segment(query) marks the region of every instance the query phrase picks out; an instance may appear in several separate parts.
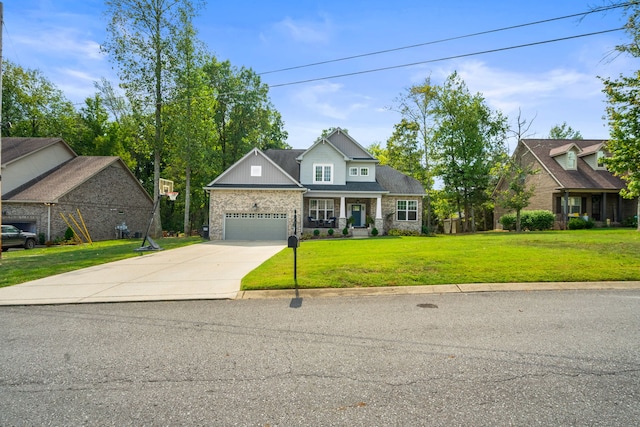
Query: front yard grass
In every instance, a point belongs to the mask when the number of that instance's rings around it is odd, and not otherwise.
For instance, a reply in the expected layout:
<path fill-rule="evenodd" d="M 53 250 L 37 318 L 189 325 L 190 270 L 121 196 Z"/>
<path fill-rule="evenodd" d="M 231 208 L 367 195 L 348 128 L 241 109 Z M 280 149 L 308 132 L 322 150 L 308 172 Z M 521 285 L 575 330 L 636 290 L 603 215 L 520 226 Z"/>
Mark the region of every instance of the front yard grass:
<path fill-rule="evenodd" d="M 141 255 L 133 250 L 143 243 L 139 240 L 116 240 L 95 242 L 91 244 L 44 247 L 40 247 L 30 250 L 17 250 L 13 249 L 3 253 L 0 262 L 0 287 L 8 286 L 83 268 Z M 165 249 L 169 249 L 201 242 L 201 237 L 188 237 L 186 238 L 171 238 L 157 239 L 158 244 Z"/>
<path fill-rule="evenodd" d="M 617 281 L 640 280 L 640 234 L 634 229 L 594 229 L 588 230 L 535 232 L 529 233 L 503 233 L 493 232 L 468 235 L 449 235 L 433 237 L 382 237 L 366 239 L 335 239 L 303 241 L 297 251 L 297 280 L 299 288 L 401 286 L 476 283 L 583 281 Z M 285 249 L 246 276 L 242 282 L 242 290 L 265 289 L 283 289 L 295 287 L 293 276 L 293 249 Z"/>

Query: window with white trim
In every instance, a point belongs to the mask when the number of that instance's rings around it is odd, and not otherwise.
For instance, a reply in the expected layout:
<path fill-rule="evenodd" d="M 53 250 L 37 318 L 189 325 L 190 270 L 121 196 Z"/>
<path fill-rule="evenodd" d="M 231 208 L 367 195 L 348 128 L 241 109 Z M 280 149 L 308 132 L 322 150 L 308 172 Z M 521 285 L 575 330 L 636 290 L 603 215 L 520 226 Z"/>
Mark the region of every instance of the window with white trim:
<path fill-rule="evenodd" d="M 561 199 L 562 209 L 564 213 L 566 211 L 568 216 L 580 216 L 582 211 L 582 197 L 568 197 L 568 209 L 565 211 L 565 199 L 563 196 Z"/>
<path fill-rule="evenodd" d="M 314 172 L 313 183 L 329 183 L 329 184 L 333 182 L 333 165 L 329 164 L 314 164 Z"/>
<path fill-rule="evenodd" d="M 358 174 L 358 168 L 356 167 L 350 167 L 349 170 L 349 175 L 352 176 L 357 176 Z"/>
<path fill-rule="evenodd" d="M 597 163 L 597 168 L 604 169 L 606 169 L 606 165 L 604 160 L 606 157 L 605 153 L 601 150 L 599 150 L 596 155 Z"/>
<path fill-rule="evenodd" d="M 369 168 L 367 167 L 362 167 L 364 168 L 360 168 L 360 175 L 363 176 L 368 176 L 369 174 Z"/>
<path fill-rule="evenodd" d="M 397 221 L 416 221 L 418 217 L 417 214 L 417 207 L 418 205 L 416 200 L 397 200 Z"/>
<path fill-rule="evenodd" d="M 566 155 L 566 169 L 571 170 L 575 170 L 577 167 L 577 157 L 575 152 L 573 151 L 568 151 Z"/>
<path fill-rule="evenodd" d="M 309 203 L 309 216 L 316 220 L 327 220 L 335 216 L 334 213 L 334 199 L 311 199 Z"/>

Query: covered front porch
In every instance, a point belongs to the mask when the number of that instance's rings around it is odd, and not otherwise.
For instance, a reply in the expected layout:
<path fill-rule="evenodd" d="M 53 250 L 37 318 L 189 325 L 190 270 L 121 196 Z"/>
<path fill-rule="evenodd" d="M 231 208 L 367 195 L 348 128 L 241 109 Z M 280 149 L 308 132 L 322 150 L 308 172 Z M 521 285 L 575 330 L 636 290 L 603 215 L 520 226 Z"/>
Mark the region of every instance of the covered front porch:
<path fill-rule="evenodd" d="M 363 229 L 376 227 L 381 234 L 383 230 L 382 199 L 382 194 L 335 194 L 314 192 L 305 194 L 303 212 L 303 232 L 310 233 L 317 229 L 333 229 L 341 232 L 346 226 L 350 229 Z"/>
<path fill-rule="evenodd" d="M 626 219 L 635 215 L 636 200 L 624 199 L 617 191 L 613 192 L 568 190 L 554 195 L 554 209 L 556 216 L 557 228 L 566 228 L 566 224 L 571 217 L 581 217 L 595 221 L 598 226 L 619 225 Z"/>

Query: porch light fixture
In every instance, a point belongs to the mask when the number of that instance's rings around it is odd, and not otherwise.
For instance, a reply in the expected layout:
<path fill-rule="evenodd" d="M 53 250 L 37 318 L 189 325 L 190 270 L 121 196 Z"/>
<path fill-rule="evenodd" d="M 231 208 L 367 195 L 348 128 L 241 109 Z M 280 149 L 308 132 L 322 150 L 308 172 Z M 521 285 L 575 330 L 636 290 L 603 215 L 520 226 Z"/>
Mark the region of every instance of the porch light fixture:
<path fill-rule="evenodd" d="M 259 209 L 258 208 L 258 207 L 257 203 L 254 203 L 253 208 L 255 210 Z"/>

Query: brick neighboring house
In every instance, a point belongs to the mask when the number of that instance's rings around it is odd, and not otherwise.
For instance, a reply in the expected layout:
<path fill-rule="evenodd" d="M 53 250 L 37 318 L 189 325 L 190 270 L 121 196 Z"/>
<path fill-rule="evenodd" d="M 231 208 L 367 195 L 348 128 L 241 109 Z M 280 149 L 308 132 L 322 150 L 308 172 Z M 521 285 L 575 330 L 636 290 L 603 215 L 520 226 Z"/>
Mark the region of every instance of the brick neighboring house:
<path fill-rule="evenodd" d="M 565 229 L 568 219 L 579 216 L 587 216 L 599 225 L 604 225 L 608 222 L 614 225 L 618 225 L 628 218 L 636 215 L 637 199 L 624 199 L 620 194 L 620 190 L 627 187 L 625 182 L 608 171 L 602 161 L 607 154 L 605 148 L 606 140 L 564 140 L 542 139 L 522 139 L 518 144 L 512 157 L 521 164 L 528 165 L 539 172 L 535 175 L 528 176 L 525 181 L 528 186 L 534 186 L 535 192 L 525 210 L 548 210 L 556 214 L 555 229 Z M 494 213 L 496 229 L 500 228 L 499 218 L 510 211 L 496 206 Z M 501 179 L 496 187 L 496 191 L 506 189 L 508 184 Z"/>
<path fill-rule="evenodd" d="M 381 235 L 394 228 L 420 232 L 422 224 L 422 201 L 425 191 L 418 181 L 387 166 L 383 166 L 347 133 L 338 128 L 325 138 L 319 139 L 309 149 L 265 150 L 254 149 L 205 187 L 210 194 L 209 237 L 213 240 L 284 240 L 296 230 L 298 235 L 318 229 L 333 228 L 338 235 L 348 224 L 354 231 L 366 231 L 375 227 Z"/>
<path fill-rule="evenodd" d="M 75 219 L 79 222 L 78 208 L 93 240 L 115 239 L 117 235 L 116 227 L 125 223 L 131 233 L 145 233 L 153 206 L 153 200 L 119 157 L 93 156 L 78 156 L 61 138 L 2 138 L 2 223 L 15 225 L 23 230 L 45 235 L 46 241 L 63 237 L 68 227 L 61 215 L 73 214 Z"/>

